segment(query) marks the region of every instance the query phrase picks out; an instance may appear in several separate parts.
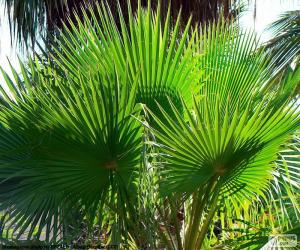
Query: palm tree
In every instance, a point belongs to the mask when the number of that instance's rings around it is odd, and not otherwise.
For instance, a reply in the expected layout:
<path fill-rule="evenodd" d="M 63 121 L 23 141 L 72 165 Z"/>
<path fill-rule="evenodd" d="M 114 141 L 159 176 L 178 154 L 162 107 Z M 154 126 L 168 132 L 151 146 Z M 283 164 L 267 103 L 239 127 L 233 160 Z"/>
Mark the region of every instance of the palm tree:
<path fill-rule="evenodd" d="M 17 37 L 18 42 L 23 46 L 34 45 L 37 38 L 51 34 L 56 34 L 58 28 L 62 28 L 64 23 L 67 23 L 69 16 L 74 22 L 75 20 L 74 11 L 76 10 L 81 19 L 83 17 L 79 6 L 86 6 L 90 4 L 94 4 L 99 1 L 93 0 L 79 0 L 75 1 L 65 0 L 18 0 L 14 1 L 10 0 L 4 0 L 11 28 L 12 37 Z M 239 1 L 231 0 L 215 1 L 217 0 L 203 1 L 186 1 L 180 0 L 172 2 L 171 16 L 176 17 L 181 9 L 183 13 L 183 22 L 187 22 L 191 14 L 194 15 L 193 22 L 205 22 L 211 20 L 217 19 L 222 11 L 224 16 L 229 18 L 237 15 L 240 8 Z M 134 11 L 138 8 L 138 2 L 140 2 L 142 6 L 147 6 L 147 2 L 150 2 L 155 10 L 158 2 L 160 1 L 162 18 L 164 17 L 167 11 L 170 1 L 165 0 L 161 1 L 153 0 L 154 1 L 142 0 L 134 0 L 130 2 Z M 114 16 L 117 20 L 118 13 L 117 9 L 118 5 L 116 1 L 107 1 Z M 128 16 L 127 9 L 127 4 L 128 0 L 118 0 L 122 10 L 126 18 Z"/>
<path fill-rule="evenodd" d="M 296 98 L 299 92 L 299 74 L 300 70 L 299 66 L 300 38 L 300 10 L 295 11 L 289 11 L 282 14 L 279 19 L 274 22 L 268 26 L 266 31 L 272 32 L 272 38 L 263 45 L 263 46 L 267 52 L 272 54 L 272 61 L 274 65 L 273 80 L 265 87 L 276 91 L 280 91 L 280 88 L 292 88 L 286 85 L 287 79 L 292 78 L 296 81 L 298 81 L 298 84 L 292 84 L 293 88 L 290 90 Z"/>
<path fill-rule="evenodd" d="M 278 20 L 269 25 L 268 30 L 273 33 L 273 37 L 265 44 L 266 49 L 270 50 L 274 54 L 276 66 L 280 69 L 285 68 L 293 62 L 297 65 L 299 64 L 299 60 L 300 46 L 299 47 L 300 39 L 300 10 L 296 10 L 294 11 L 289 11 L 282 14 Z"/>
<path fill-rule="evenodd" d="M 278 154 L 300 125 L 299 110 L 286 89 L 279 93 L 265 91 L 263 87 L 269 82 L 273 66 L 263 49 L 256 53 L 257 45 L 254 34 L 242 31 L 233 24 L 229 26 L 223 21 L 191 29 L 191 19 L 180 31 L 181 20 L 179 14 L 173 27 L 171 23 L 171 8 L 167 13 L 165 21 L 161 21 L 160 8 L 153 12 L 150 5 L 144 10 L 139 3 L 136 16 L 129 4 L 127 20 L 119 7 L 119 18 L 117 22 L 106 4 L 96 4 L 96 8 L 82 11 L 83 19 L 79 18 L 65 26 L 63 30 L 47 54 L 29 59 L 25 65 L 21 62 L 22 75 L 20 77 L 12 67 L 13 79 L 3 72 L 9 91 L 1 90 L 0 186 L 5 186 L 6 191 L 0 194 L 0 210 L 6 210 L 0 229 L 3 239 L 17 239 L 27 231 L 27 239 L 40 238 L 44 231 L 47 244 L 68 239 L 65 227 L 68 223 L 69 210 L 77 211 L 87 223 L 88 233 L 97 225 L 105 244 L 119 244 L 123 247 L 142 248 L 198 249 L 214 244 L 206 234 L 213 229 L 214 221 L 219 214 L 223 215 L 222 224 L 229 224 L 234 216 L 239 219 L 253 209 L 255 203 L 264 207 L 268 200 L 266 193 L 275 179 L 285 175 L 277 166 Z M 295 192 L 299 186 L 295 185 L 292 190 L 288 183 L 283 189 L 281 185 L 275 186 L 286 192 Z M 293 202 L 291 207 L 296 209 L 295 216 L 299 216 L 298 201 L 289 194 Z M 270 224 L 270 229 L 279 227 Z M 254 223 L 257 218 L 249 217 Z M 257 214 L 263 213 L 257 209 Z"/>

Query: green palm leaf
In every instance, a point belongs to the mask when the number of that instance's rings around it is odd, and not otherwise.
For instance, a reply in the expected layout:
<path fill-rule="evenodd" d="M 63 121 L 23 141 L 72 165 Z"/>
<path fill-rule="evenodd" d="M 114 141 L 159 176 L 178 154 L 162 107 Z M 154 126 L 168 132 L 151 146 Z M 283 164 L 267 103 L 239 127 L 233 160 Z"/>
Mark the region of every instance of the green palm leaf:
<path fill-rule="evenodd" d="M 123 79 L 121 86 L 118 78 L 113 75 L 102 76 L 98 74 L 87 79 L 78 72 L 78 79 L 45 77 L 41 72 L 36 71 L 38 81 L 26 87 L 26 92 L 19 90 L 17 94 L 12 97 L 8 97 L 3 101 L 1 113 L 1 144 L 0 148 L 1 156 L 0 179 L 5 191 L 0 194 L 1 208 L 10 210 L 10 223 L 19 237 L 26 228 L 31 227 L 29 239 L 35 226 L 39 225 L 39 235 L 44 226 L 47 225 L 47 236 L 51 231 L 54 238 L 58 232 L 59 226 L 68 210 L 79 203 L 87 211 L 100 204 L 110 204 L 114 210 L 119 210 L 120 202 L 124 208 L 129 205 L 126 193 L 130 192 L 132 198 L 135 188 L 134 182 L 139 168 L 142 130 L 140 124 L 130 115 L 138 115 L 140 109 L 135 109 L 135 86 L 130 88 Z M 28 77 L 24 70 L 23 74 L 24 80 Z M 7 84 L 12 85 L 8 80 Z"/>
<path fill-rule="evenodd" d="M 263 59 L 265 53 L 253 54 L 256 44 L 252 33 L 238 33 L 233 27 L 226 30 L 223 26 L 212 26 L 202 34 L 204 56 L 200 60 L 205 70 L 206 79 L 200 91 L 200 96 L 194 97 L 194 106 L 190 109 L 183 100 L 185 117 L 181 114 L 170 99 L 173 115 L 165 111 L 163 106 L 157 103 L 163 115 L 163 119 L 152 112 L 152 117 L 159 125 L 159 130 L 153 130 L 160 143 L 158 149 L 161 154 L 162 162 L 166 161 L 162 170 L 163 177 L 161 181 L 164 192 L 192 192 L 209 181 L 215 179 L 222 184 L 222 190 L 227 193 L 233 193 L 237 192 L 247 197 L 261 189 L 266 188 L 268 181 L 271 177 L 272 164 L 281 145 L 289 138 L 289 134 L 299 126 L 298 113 L 295 107 L 287 102 L 282 105 L 278 105 L 279 98 L 270 94 L 262 97 L 259 90 L 270 69 L 269 59 Z"/>
<path fill-rule="evenodd" d="M 133 83 L 138 75 L 137 101 L 146 104 L 154 109 L 156 106 L 152 100 L 156 99 L 167 104 L 166 94 L 170 96 L 180 105 L 179 94 L 191 97 L 190 92 L 200 76 L 199 70 L 195 67 L 198 57 L 194 54 L 195 46 L 194 42 L 195 32 L 190 35 L 190 21 L 182 32 L 180 30 L 180 14 L 178 17 L 175 26 L 171 27 L 170 8 L 163 26 L 160 19 L 160 7 L 153 13 L 149 2 L 148 8 L 146 11 L 142 9 L 140 4 L 135 16 L 129 4 L 129 16 L 126 22 L 119 7 L 119 28 L 110 11 L 109 7 L 103 3 L 97 5 L 97 9 L 82 10 L 85 17 L 83 22 L 77 16 L 77 26 L 70 21 L 72 29 L 65 28 L 65 32 L 61 32 L 61 39 L 57 42 L 57 46 L 53 47 L 55 61 L 61 68 L 66 70 L 75 77 L 77 76 L 77 70 L 79 67 L 81 72 L 88 72 L 87 69 L 92 69 L 96 72 L 113 72 L 115 67 L 119 75 L 127 75 L 130 83 Z"/>

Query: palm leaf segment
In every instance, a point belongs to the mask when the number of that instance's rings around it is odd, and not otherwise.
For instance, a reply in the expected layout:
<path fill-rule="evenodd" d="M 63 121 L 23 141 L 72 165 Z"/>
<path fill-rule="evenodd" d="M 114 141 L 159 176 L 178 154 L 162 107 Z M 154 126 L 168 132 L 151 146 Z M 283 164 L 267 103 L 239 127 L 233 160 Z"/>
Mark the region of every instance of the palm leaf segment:
<path fill-rule="evenodd" d="M 124 208 L 128 201 L 126 193 L 130 192 L 133 199 L 135 191 L 134 181 L 140 162 L 141 139 L 142 133 L 141 126 L 131 115 L 138 115 L 139 109 L 135 107 L 135 87 L 126 84 L 126 80 L 122 80 L 122 86 L 115 75 L 102 76 L 97 74 L 87 78 L 78 72 L 77 79 L 69 77 L 63 78 L 52 75 L 51 69 L 36 63 L 30 72 L 34 75 L 35 82 L 29 81 L 29 75 L 23 70 L 23 77 L 27 85 L 26 90 L 16 89 L 6 74 L 7 83 L 12 91 L 9 97 L 4 90 L 1 108 L 0 184 L 6 190 L 0 194 L 0 210 L 10 209 L 9 222 L 18 238 L 28 228 L 30 228 L 28 239 L 38 225 L 37 237 L 46 225 L 48 237 L 52 233 L 54 238 L 59 231 L 60 225 L 69 209 L 73 209 L 79 202 L 79 206 L 94 216 L 95 209 L 101 204 L 105 204 L 116 210 L 120 201 Z"/>
<path fill-rule="evenodd" d="M 174 192 L 192 192 L 211 181 L 219 182 L 221 192 L 227 195 L 234 194 L 238 197 L 250 198 L 254 193 L 267 187 L 268 181 L 271 177 L 272 163 L 276 158 L 281 145 L 288 139 L 289 134 L 299 126 L 298 112 L 295 106 L 287 101 L 283 104 L 280 96 L 260 92 L 262 86 L 271 71 L 270 62 L 263 52 L 253 53 L 256 49 L 256 41 L 251 33 L 236 30 L 233 26 L 228 28 L 221 25 L 210 25 L 201 35 L 199 50 L 205 52 L 200 61 L 201 67 L 205 72 L 202 82 L 202 87 L 199 95 L 195 95 L 192 109 L 182 100 L 184 107 L 184 117 L 170 99 L 173 114 L 166 112 L 162 106 L 158 104 L 163 115 L 163 119 L 152 112 L 152 116 L 159 125 L 159 129 L 152 129 L 158 141 L 156 145 L 161 156 L 162 171 L 161 190 L 167 194 Z"/>

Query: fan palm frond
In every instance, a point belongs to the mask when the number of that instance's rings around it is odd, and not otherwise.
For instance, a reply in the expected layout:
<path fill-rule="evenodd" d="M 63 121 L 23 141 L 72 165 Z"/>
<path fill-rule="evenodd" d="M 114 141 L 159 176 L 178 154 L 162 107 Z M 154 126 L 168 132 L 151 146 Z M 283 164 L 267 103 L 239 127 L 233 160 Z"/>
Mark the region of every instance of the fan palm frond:
<path fill-rule="evenodd" d="M 234 27 L 228 28 L 212 25 L 209 29 L 204 31 L 200 39 L 203 55 L 200 59 L 200 64 L 205 76 L 199 94 L 194 97 L 194 106 L 190 109 L 183 100 L 185 108 L 185 117 L 181 115 L 175 105 L 170 100 L 175 119 L 170 118 L 170 112 L 165 112 L 163 106 L 158 103 L 160 109 L 168 123 L 161 122 L 161 118 L 153 114 L 153 118 L 157 121 L 163 133 L 156 131 L 158 137 L 166 147 L 158 147 L 166 156 L 171 156 L 167 161 L 166 170 L 164 179 L 173 178 L 171 182 L 167 182 L 167 187 L 174 185 L 183 192 L 193 190 L 215 176 L 217 178 L 223 176 L 226 181 L 228 190 L 250 189 L 255 190 L 260 186 L 265 184 L 261 179 L 268 179 L 272 167 L 269 163 L 276 159 L 276 152 L 287 137 L 298 125 L 297 110 L 287 102 L 283 105 L 277 105 L 276 97 L 265 94 L 263 98 L 260 93 L 262 83 L 271 70 L 269 61 L 262 51 L 259 55 L 252 53 L 256 50 L 257 45 L 252 33 L 237 32 Z M 239 182 L 238 177 L 243 172 L 255 178 Z M 234 186 L 230 185 L 231 173 L 234 178 Z M 174 166 L 174 177 L 170 172 Z M 176 179 L 178 170 L 178 176 L 182 181 Z"/>
<path fill-rule="evenodd" d="M 27 228 L 31 228 L 27 238 L 31 237 L 35 227 L 39 225 L 38 236 L 43 228 L 47 226 L 47 234 L 56 237 L 66 213 L 79 202 L 80 206 L 87 211 L 93 211 L 100 204 L 107 204 L 115 211 L 130 205 L 128 195 L 129 191 L 132 198 L 136 188 L 134 182 L 139 168 L 142 130 L 140 125 L 131 115 L 138 114 L 139 109 L 135 109 L 135 88 L 128 85 L 123 81 L 119 83 L 119 78 L 112 75 L 105 77 L 97 74 L 87 79 L 78 73 L 78 79 L 66 78 L 56 78 L 52 75 L 48 76 L 36 71 L 37 81 L 33 83 L 27 82 L 26 91 L 18 89 L 9 96 L 2 90 L 4 97 L 1 113 L 1 165 L 0 169 L 1 185 L 6 190 L 0 194 L 1 208 L 10 210 L 9 223 L 15 230 L 17 239 Z M 24 70 L 23 77 L 26 82 L 29 77 Z M 13 88 L 13 84 L 9 79 L 6 83 Z M 125 216 L 124 211 L 118 211 Z M 37 63 L 36 68 L 41 68 Z M 43 70 L 49 73 L 48 69 Z"/>
<path fill-rule="evenodd" d="M 66 32 L 62 32 L 61 39 L 57 42 L 57 46 L 53 48 L 55 51 L 55 61 L 60 67 L 76 77 L 78 66 L 82 72 L 87 72 L 86 68 L 92 67 L 94 71 L 108 72 L 113 71 L 115 66 L 119 74 L 128 74 L 129 82 L 132 83 L 138 74 L 138 93 L 137 100 L 154 108 L 153 99 L 159 99 L 167 104 L 166 95 L 168 95 L 179 102 L 179 93 L 186 96 L 190 95 L 190 91 L 197 81 L 200 75 L 199 70 L 195 67 L 197 60 L 193 55 L 195 44 L 195 31 L 190 35 L 190 21 L 181 34 L 180 28 L 180 14 L 174 27 L 171 27 L 171 23 L 170 8 L 163 27 L 161 27 L 160 12 L 160 7 L 158 7 L 157 12 L 153 13 L 149 4 L 146 12 L 139 6 L 135 16 L 129 4 L 129 15 L 128 19 L 129 27 L 126 24 L 120 6 L 119 9 L 119 16 L 120 30 L 107 4 L 97 4 L 95 10 L 89 9 L 89 13 L 83 9 L 82 11 L 85 18 L 83 23 L 77 15 L 77 26 L 71 21 L 72 30 L 65 27 Z M 91 18 L 87 17 L 90 13 Z"/>

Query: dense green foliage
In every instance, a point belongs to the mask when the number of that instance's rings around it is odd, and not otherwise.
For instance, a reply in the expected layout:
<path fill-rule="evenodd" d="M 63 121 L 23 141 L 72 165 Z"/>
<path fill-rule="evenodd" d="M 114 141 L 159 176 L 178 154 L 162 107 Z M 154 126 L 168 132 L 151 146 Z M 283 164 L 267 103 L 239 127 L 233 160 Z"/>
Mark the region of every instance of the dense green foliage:
<path fill-rule="evenodd" d="M 294 135 L 300 125 L 298 105 L 285 87 L 276 92 L 266 90 L 275 66 L 264 50 L 258 48 L 256 36 L 252 33 L 241 30 L 233 23 L 218 22 L 195 28 L 190 28 L 190 20 L 182 31 L 180 15 L 173 27 L 169 11 L 164 22 L 160 21 L 159 6 L 156 12 L 139 7 L 136 15 L 132 13 L 130 5 L 128 21 L 119 10 L 118 26 L 108 7 L 100 3 L 95 10 L 83 11 L 83 22 L 79 17 L 63 29 L 58 39 L 51 45 L 50 52 L 29 60 L 26 65 L 21 63 L 22 73 L 20 77 L 12 68 L 14 80 L 4 73 L 8 90 L 2 89 L 1 110 L 0 173 L 0 210 L 5 211 L 0 227 L 3 238 L 10 240 L 19 238 L 26 232 L 28 240 L 45 234 L 47 244 L 61 241 L 70 242 L 78 237 L 76 220 L 81 221 L 92 239 L 95 228 L 99 226 L 103 244 L 121 244 L 121 248 L 143 248 L 198 249 L 217 245 L 234 249 L 249 244 L 259 248 L 267 243 L 269 234 L 288 231 L 297 232 L 297 222 L 300 216 L 299 201 L 299 166 L 298 139 Z M 223 231 L 213 234 L 216 219 Z M 293 85 L 293 81 L 287 77 L 287 86 Z"/>

